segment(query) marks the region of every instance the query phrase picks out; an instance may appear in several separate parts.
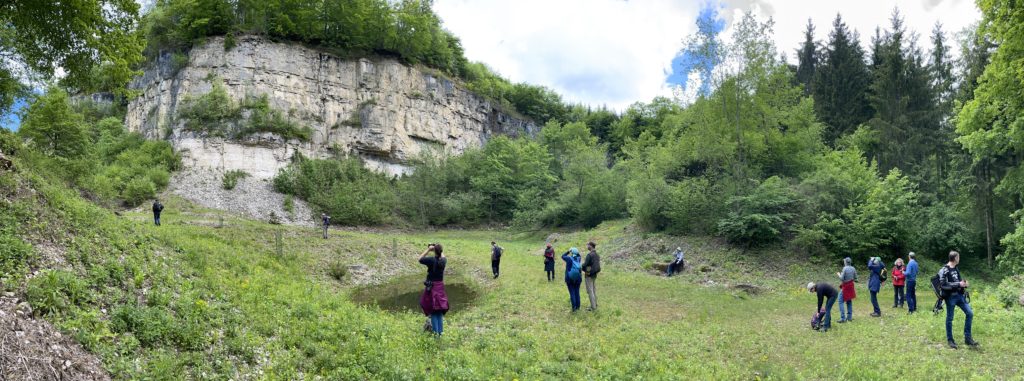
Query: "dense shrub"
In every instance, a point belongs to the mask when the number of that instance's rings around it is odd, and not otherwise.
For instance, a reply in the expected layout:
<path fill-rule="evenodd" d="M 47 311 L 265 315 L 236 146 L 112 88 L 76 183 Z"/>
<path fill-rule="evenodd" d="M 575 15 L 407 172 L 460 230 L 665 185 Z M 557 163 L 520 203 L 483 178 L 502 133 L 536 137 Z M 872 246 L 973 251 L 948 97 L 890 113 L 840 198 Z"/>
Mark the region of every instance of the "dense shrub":
<path fill-rule="evenodd" d="M 239 104 L 232 100 L 220 80 L 213 77 L 211 90 L 197 97 L 186 96 L 177 115 L 185 130 L 199 133 L 205 136 L 238 139 L 260 133 L 271 133 L 288 140 L 308 141 L 312 135 L 312 129 L 289 120 L 282 112 L 271 107 L 266 93 L 258 97 L 248 96 Z"/>
<path fill-rule="evenodd" d="M 798 205 L 798 200 L 786 181 L 778 177 L 771 177 L 762 182 L 751 194 L 730 198 L 727 206 L 731 211 L 718 224 L 718 230 L 727 238 L 733 242 L 751 245 L 761 244 L 777 240 L 788 231 L 788 225 L 794 215 L 794 208 Z"/>
<path fill-rule="evenodd" d="M 292 164 L 280 171 L 273 180 L 274 187 L 277 191 L 299 197 L 309 202 L 319 210 L 330 215 L 334 223 L 350 225 L 374 225 L 386 222 L 391 215 L 395 199 L 393 187 L 385 176 L 366 169 L 360 160 L 354 158 L 334 159 L 309 159 L 297 154 Z"/>
<path fill-rule="evenodd" d="M 224 173 L 222 181 L 222 188 L 226 190 L 231 190 L 235 188 L 239 180 L 249 176 L 247 172 L 240 170 L 231 170 Z"/>
<path fill-rule="evenodd" d="M 997 297 L 1005 308 L 1024 308 L 1024 274 L 1019 274 L 1005 278 L 1001 281 L 996 290 Z"/>

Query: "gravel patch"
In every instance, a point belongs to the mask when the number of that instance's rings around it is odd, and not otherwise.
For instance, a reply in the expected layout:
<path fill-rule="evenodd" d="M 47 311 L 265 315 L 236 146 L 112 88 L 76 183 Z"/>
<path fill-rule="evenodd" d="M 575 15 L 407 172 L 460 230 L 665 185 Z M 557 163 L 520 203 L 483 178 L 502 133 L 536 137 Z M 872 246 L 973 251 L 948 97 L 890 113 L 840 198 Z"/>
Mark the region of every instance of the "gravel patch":
<path fill-rule="evenodd" d="M 293 197 L 293 206 L 291 214 L 284 210 L 285 195 L 275 192 L 270 179 L 261 179 L 250 176 L 239 179 L 235 188 L 231 190 L 223 190 L 223 174 L 218 171 L 194 168 L 176 172 L 170 182 L 168 191 L 190 201 L 207 208 L 227 211 L 262 221 L 270 221 L 275 218 L 282 224 L 304 226 L 314 226 L 316 222 L 312 211 L 306 203 Z"/>
<path fill-rule="evenodd" d="M 20 300 L 12 293 L 4 293 L 0 298 L 0 380 L 111 380 L 98 357 L 88 352 L 70 337 L 63 335 L 50 323 L 32 316 L 31 307 L 25 302 Z"/>

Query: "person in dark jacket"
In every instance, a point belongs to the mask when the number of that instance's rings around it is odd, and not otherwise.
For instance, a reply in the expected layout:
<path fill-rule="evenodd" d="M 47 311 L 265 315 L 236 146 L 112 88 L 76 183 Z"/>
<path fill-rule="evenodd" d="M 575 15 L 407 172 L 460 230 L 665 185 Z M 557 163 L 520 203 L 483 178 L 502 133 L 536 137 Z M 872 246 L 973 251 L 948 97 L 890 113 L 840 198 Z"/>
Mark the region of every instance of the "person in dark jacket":
<path fill-rule="evenodd" d="M 164 207 L 160 201 L 157 198 L 152 205 L 152 210 L 154 217 L 154 222 L 156 226 L 160 226 L 161 224 L 160 216 L 162 211 Z"/>
<path fill-rule="evenodd" d="M 491 261 L 493 276 L 496 279 L 499 275 L 500 259 L 503 253 L 503 249 L 499 246 L 493 241 L 491 242 L 492 248 Z"/>
<path fill-rule="evenodd" d="M 328 231 L 330 220 L 330 216 L 326 215 L 325 213 L 321 213 L 322 225 L 323 234 L 323 238 L 326 239 L 328 238 Z"/>
<path fill-rule="evenodd" d="M 571 311 L 575 312 L 579 310 L 581 301 L 579 291 L 582 280 L 581 270 L 576 266 L 580 266 L 580 257 L 579 250 L 575 247 L 573 247 L 561 256 L 566 265 L 565 276 L 565 282 L 567 286 L 570 298 Z"/>
<path fill-rule="evenodd" d="M 881 286 L 881 275 L 885 270 L 885 266 L 879 257 L 872 257 L 869 261 L 867 266 L 870 272 L 868 286 L 870 293 L 871 300 L 874 311 L 870 316 L 875 317 L 881 317 L 881 310 L 878 303 L 877 296 Z"/>
<path fill-rule="evenodd" d="M 586 310 L 591 311 L 596 310 L 598 306 L 597 302 L 596 287 L 596 277 L 601 270 L 600 263 L 600 258 L 596 250 L 596 244 L 593 242 L 588 242 L 587 247 L 589 251 L 582 266 L 583 271 L 586 274 L 585 279 L 586 288 L 591 306 Z"/>
<path fill-rule="evenodd" d="M 831 309 L 838 298 L 839 291 L 834 287 L 827 283 L 816 283 L 811 282 L 807 286 L 809 292 L 817 294 L 817 311 L 824 314 L 822 321 L 822 332 L 825 332 L 831 328 Z"/>
<path fill-rule="evenodd" d="M 544 251 L 544 268 L 546 275 L 547 281 L 550 282 L 554 280 L 554 250 L 550 242 L 546 247 Z"/>
<path fill-rule="evenodd" d="M 959 253 L 955 251 L 950 251 L 948 258 L 948 263 L 939 271 L 938 275 L 943 298 L 946 304 L 946 317 L 945 326 L 948 345 L 953 349 L 958 349 L 957 345 L 953 338 L 952 331 L 952 327 L 955 311 L 955 307 L 959 307 L 965 314 L 965 319 L 964 332 L 965 342 L 970 346 L 976 346 L 979 344 L 973 339 L 971 330 L 972 328 L 973 312 L 966 297 L 966 290 L 969 285 L 967 281 L 961 277 L 958 267 L 960 257 Z"/>
<path fill-rule="evenodd" d="M 445 290 L 444 281 L 444 273 L 446 265 L 446 258 L 443 252 L 443 248 L 441 244 L 430 244 L 426 250 L 419 257 L 419 263 L 427 267 L 427 277 L 424 283 L 425 287 L 424 291 L 420 299 L 420 306 L 425 315 L 429 317 L 430 321 L 431 331 L 437 335 L 441 335 L 443 331 L 443 316 L 449 309 L 448 297 Z M 428 256 L 429 253 L 433 253 L 433 256 Z"/>

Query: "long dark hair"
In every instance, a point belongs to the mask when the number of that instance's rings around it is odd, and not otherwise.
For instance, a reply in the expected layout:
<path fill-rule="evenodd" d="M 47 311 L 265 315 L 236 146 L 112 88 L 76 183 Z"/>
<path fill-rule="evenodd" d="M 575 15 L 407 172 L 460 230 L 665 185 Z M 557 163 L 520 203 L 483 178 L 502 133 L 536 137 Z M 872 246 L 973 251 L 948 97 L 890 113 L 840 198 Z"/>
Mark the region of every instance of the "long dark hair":
<path fill-rule="evenodd" d="M 440 258 L 442 255 L 443 251 L 443 247 L 440 243 L 435 243 L 434 246 L 434 253 L 436 258 Z"/>

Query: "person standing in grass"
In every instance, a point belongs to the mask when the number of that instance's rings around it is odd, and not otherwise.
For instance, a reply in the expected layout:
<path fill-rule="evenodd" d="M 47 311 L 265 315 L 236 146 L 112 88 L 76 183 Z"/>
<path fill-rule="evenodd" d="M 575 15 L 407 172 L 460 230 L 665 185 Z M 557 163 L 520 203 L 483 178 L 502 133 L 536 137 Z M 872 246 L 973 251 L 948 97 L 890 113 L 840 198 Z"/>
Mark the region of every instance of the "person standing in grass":
<path fill-rule="evenodd" d="M 554 250 L 551 244 L 548 242 L 544 251 L 544 268 L 546 275 L 547 281 L 550 282 L 554 280 Z"/>
<path fill-rule="evenodd" d="M 443 331 L 443 316 L 449 309 L 448 297 L 445 290 L 444 281 L 444 273 L 446 265 L 446 258 L 443 253 L 443 249 L 442 244 L 429 244 L 427 248 L 420 256 L 418 262 L 427 267 L 427 277 L 424 283 L 425 287 L 424 291 L 420 299 L 420 305 L 425 315 L 429 317 L 432 332 L 440 336 Z M 433 256 L 427 255 L 433 252 Z"/>
<path fill-rule="evenodd" d="M 328 239 L 328 231 L 330 220 L 330 216 L 326 215 L 325 213 L 321 213 L 322 225 L 323 235 L 323 239 Z"/>
<path fill-rule="evenodd" d="M 823 314 L 822 321 L 822 332 L 828 331 L 831 327 L 831 309 L 838 297 L 839 293 L 834 287 L 827 283 L 816 283 L 811 282 L 807 286 L 809 292 L 817 294 L 817 311 Z"/>
<path fill-rule="evenodd" d="M 877 294 L 880 290 L 881 284 L 881 275 L 885 270 L 884 264 L 879 257 L 872 257 L 869 261 L 867 266 L 870 272 L 868 287 L 869 289 L 871 301 L 874 311 L 870 316 L 875 317 L 881 317 L 881 311 L 877 299 Z"/>
<path fill-rule="evenodd" d="M 667 276 L 670 277 L 675 273 L 683 269 L 685 269 L 684 252 L 681 247 L 677 247 L 674 253 L 674 257 L 673 261 L 669 265 L 667 271 Z"/>
<path fill-rule="evenodd" d="M 598 306 L 597 302 L 596 287 L 596 277 L 601 270 L 600 263 L 600 258 L 596 250 L 596 244 L 593 242 L 587 242 L 588 253 L 582 267 L 583 270 L 586 275 L 585 278 L 586 288 L 591 306 L 586 310 L 591 311 L 596 310 Z"/>
<path fill-rule="evenodd" d="M 154 217 L 154 222 L 156 226 L 160 226 L 161 224 L 160 216 L 162 211 L 164 207 L 161 202 L 157 199 L 155 199 L 152 206 L 152 210 Z"/>
<path fill-rule="evenodd" d="M 904 262 L 901 258 L 897 258 L 894 264 L 894 268 L 892 272 L 892 279 L 894 291 L 894 301 L 893 308 L 902 308 L 904 304 L 905 300 L 904 290 L 905 284 Z"/>
<path fill-rule="evenodd" d="M 852 264 L 851 258 L 847 257 L 843 259 L 844 266 L 841 272 L 836 274 L 839 276 L 841 283 L 839 297 L 841 318 L 839 323 L 852 321 L 852 302 L 856 297 L 854 283 L 857 279 L 856 271 Z"/>
<path fill-rule="evenodd" d="M 960 260 L 960 254 L 955 251 L 951 251 L 948 256 L 948 262 L 938 273 L 942 294 L 946 304 L 946 317 L 945 326 L 948 345 L 953 349 L 958 349 L 952 334 L 952 324 L 954 319 L 955 307 L 959 307 L 965 314 L 964 337 L 967 344 L 973 347 L 979 344 L 973 339 L 971 330 L 972 328 L 973 312 L 967 299 L 966 290 L 969 284 L 959 273 L 958 265 Z"/>
<path fill-rule="evenodd" d="M 578 311 L 580 307 L 580 286 L 582 282 L 582 277 L 581 260 L 579 250 L 575 247 L 573 247 L 561 256 L 566 265 L 565 275 L 564 279 L 568 289 L 572 313 Z"/>
<path fill-rule="evenodd" d="M 906 280 L 906 301 L 909 313 L 912 314 L 916 311 L 917 300 L 916 295 L 916 281 L 919 270 L 918 264 L 915 258 L 916 254 L 913 252 L 909 252 L 908 257 L 908 262 L 904 273 Z"/>
<path fill-rule="evenodd" d="M 503 253 L 503 249 L 499 246 L 493 241 L 491 243 L 492 246 L 491 261 L 493 276 L 496 279 L 499 275 L 500 259 Z"/>

